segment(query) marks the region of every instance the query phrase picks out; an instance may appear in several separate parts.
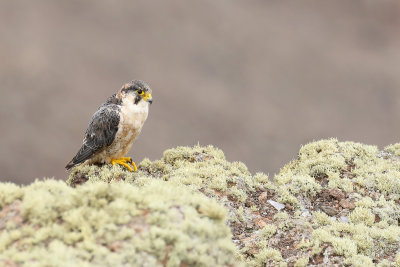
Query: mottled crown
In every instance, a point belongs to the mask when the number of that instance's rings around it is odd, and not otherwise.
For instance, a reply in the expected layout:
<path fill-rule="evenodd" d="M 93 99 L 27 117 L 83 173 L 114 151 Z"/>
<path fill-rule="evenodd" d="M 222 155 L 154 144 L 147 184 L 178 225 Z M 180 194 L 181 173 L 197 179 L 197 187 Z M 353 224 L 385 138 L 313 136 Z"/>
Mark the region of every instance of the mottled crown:
<path fill-rule="evenodd" d="M 150 90 L 150 86 L 145 82 L 140 80 L 135 80 L 131 82 L 124 85 L 121 90 L 122 92 L 126 92 L 133 91 L 142 90 L 145 92 Z"/>

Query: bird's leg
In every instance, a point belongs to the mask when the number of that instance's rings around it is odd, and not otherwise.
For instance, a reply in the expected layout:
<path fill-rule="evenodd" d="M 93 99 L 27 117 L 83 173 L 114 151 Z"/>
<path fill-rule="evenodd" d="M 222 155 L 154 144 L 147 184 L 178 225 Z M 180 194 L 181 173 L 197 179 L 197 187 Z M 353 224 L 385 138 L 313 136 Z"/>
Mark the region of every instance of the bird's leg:
<path fill-rule="evenodd" d="M 131 173 L 133 170 L 124 160 L 114 159 L 112 159 L 111 162 L 113 166 L 116 164 L 122 165 L 126 167 Z"/>
<path fill-rule="evenodd" d="M 112 165 L 118 164 L 121 165 L 125 166 L 128 170 L 132 172 L 133 171 L 137 172 L 137 168 L 135 163 L 134 163 L 130 157 L 122 157 L 118 159 L 112 159 L 111 161 Z M 133 170 L 128 164 L 126 163 L 131 163 L 133 167 Z"/>
<path fill-rule="evenodd" d="M 121 157 L 120 160 L 125 160 L 130 163 L 132 163 L 132 158 L 130 157 Z"/>
<path fill-rule="evenodd" d="M 131 157 L 122 157 L 121 159 L 125 160 L 130 163 L 131 163 L 135 172 L 137 172 L 137 168 L 135 162 L 133 162 Z"/>

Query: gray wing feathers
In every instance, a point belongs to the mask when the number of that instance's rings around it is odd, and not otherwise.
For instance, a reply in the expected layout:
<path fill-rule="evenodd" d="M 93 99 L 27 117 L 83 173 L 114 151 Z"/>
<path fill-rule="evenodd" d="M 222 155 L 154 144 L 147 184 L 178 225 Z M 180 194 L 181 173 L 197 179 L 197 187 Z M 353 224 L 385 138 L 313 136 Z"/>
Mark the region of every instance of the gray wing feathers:
<path fill-rule="evenodd" d="M 107 106 L 103 106 L 93 115 L 86 132 L 84 141 L 82 146 L 76 155 L 66 167 L 68 170 L 74 166 L 87 160 L 94 154 L 103 148 L 107 146 L 111 145 L 115 138 L 116 133 L 118 130 L 118 125 L 120 120 L 119 111 L 119 107 L 116 105 L 111 105 Z"/>

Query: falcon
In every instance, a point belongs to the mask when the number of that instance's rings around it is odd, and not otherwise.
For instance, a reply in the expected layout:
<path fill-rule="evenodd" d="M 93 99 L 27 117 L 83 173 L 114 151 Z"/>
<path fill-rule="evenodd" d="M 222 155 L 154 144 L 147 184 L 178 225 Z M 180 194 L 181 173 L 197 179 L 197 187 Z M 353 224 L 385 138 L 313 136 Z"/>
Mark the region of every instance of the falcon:
<path fill-rule="evenodd" d="M 124 157 L 131 148 L 133 143 L 141 131 L 144 124 L 148 116 L 149 106 L 152 102 L 152 91 L 147 83 L 139 80 L 135 80 L 122 86 L 120 90 L 107 99 L 107 101 L 95 112 L 90 121 L 84 137 L 83 144 L 73 159 L 67 164 L 66 169 L 68 170 L 79 164 L 118 164 L 124 166 L 130 171 L 137 171 L 136 165 L 130 157 Z M 133 169 L 127 164 L 131 163 Z"/>

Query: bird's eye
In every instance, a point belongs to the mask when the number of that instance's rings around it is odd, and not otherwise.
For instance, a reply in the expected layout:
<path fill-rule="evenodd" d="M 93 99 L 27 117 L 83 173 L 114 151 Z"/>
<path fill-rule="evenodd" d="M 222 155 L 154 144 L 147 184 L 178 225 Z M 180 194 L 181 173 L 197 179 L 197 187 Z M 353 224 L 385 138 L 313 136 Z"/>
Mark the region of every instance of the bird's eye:
<path fill-rule="evenodd" d="M 143 95 L 144 94 L 143 90 L 139 89 L 138 91 L 137 89 L 137 93 L 140 95 Z"/>

